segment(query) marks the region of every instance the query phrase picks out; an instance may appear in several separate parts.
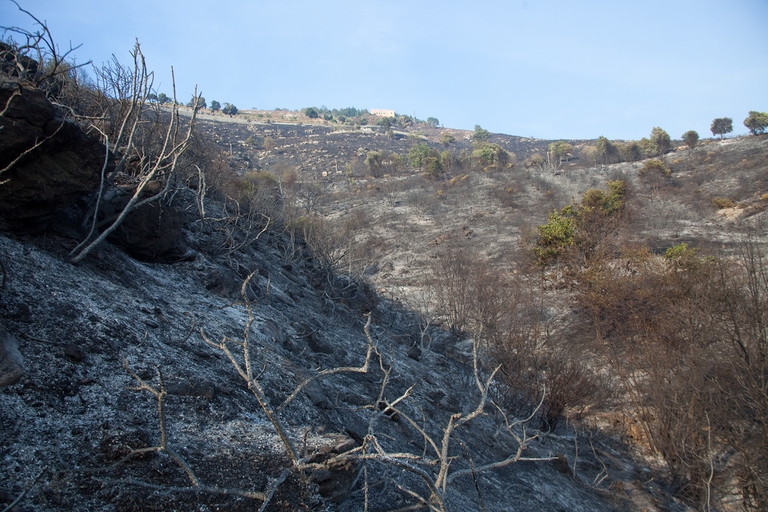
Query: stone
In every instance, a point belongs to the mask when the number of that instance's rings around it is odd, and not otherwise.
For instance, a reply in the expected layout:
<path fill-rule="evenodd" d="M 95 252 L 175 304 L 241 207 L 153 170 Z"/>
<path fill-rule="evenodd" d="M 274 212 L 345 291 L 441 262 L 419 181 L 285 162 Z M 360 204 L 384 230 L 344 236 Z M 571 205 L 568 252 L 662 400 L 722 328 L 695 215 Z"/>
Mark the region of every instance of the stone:
<path fill-rule="evenodd" d="M 8 333 L 4 326 L 0 325 L 0 387 L 11 385 L 17 382 L 24 375 L 23 364 L 23 358 L 18 349 L 18 343 L 16 339 L 12 334 Z"/>
<path fill-rule="evenodd" d="M 330 407 L 330 403 L 323 390 L 322 385 L 315 380 L 307 384 L 303 389 L 304 394 L 307 396 L 314 405 L 322 409 L 326 409 Z"/>
<path fill-rule="evenodd" d="M 78 344 L 74 343 L 68 343 L 65 347 L 64 354 L 71 360 L 75 362 L 80 362 L 84 360 L 86 356 L 85 353 Z"/>
<path fill-rule="evenodd" d="M 183 210 L 169 206 L 162 201 L 153 201 L 131 211 L 113 233 L 108 237 L 108 241 L 136 259 L 141 261 L 170 263 L 195 260 L 197 253 L 187 245 L 183 232 L 183 228 L 187 220 Z M 102 214 L 105 218 L 118 217 L 134 193 L 133 184 L 129 188 L 119 187 L 105 196 Z M 162 190 L 162 183 L 150 183 L 141 198 L 149 197 Z"/>

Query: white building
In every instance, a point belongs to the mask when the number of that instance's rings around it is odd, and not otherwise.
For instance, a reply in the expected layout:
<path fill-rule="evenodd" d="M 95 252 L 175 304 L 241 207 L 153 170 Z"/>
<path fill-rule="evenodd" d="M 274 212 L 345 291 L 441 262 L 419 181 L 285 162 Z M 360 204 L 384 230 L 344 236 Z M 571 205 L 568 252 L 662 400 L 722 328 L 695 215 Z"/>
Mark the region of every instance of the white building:
<path fill-rule="evenodd" d="M 381 117 L 395 117 L 395 112 L 394 110 L 382 109 L 371 109 L 370 112 L 373 115 Z"/>

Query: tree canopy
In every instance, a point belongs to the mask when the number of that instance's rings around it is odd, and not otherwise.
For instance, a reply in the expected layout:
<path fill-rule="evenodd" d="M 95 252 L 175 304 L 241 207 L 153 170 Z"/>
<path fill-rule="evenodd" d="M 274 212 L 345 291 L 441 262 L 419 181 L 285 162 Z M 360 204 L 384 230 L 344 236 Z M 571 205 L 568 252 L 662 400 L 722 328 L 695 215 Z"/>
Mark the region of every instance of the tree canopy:
<path fill-rule="evenodd" d="M 488 141 L 491 135 L 489 131 L 484 129 L 479 125 L 475 125 L 474 133 L 472 135 L 472 141 L 476 143 L 480 143 Z"/>
<path fill-rule="evenodd" d="M 225 105 L 222 109 L 222 113 L 229 115 L 235 115 L 239 112 L 238 111 L 237 107 L 234 105 L 229 103 L 225 103 Z"/>
<path fill-rule="evenodd" d="M 442 166 L 440 158 L 440 153 L 423 142 L 410 148 L 408 155 L 408 159 L 412 167 L 417 168 L 424 171 L 429 177 L 436 178 L 442 170 Z"/>
<path fill-rule="evenodd" d="M 689 148 L 692 149 L 696 146 L 699 138 L 699 134 L 693 130 L 689 130 L 682 135 L 682 139 Z"/>
<path fill-rule="evenodd" d="M 765 132 L 768 128 L 768 113 L 755 111 L 750 111 L 748 117 L 744 120 L 744 124 L 750 131 L 753 135 L 757 135 Z"/>
<path fill-rule="evenodd" d="M 365 163 L 368 168 L 370 174 L 375 177 L 380 177 L 382 173 L 382 153 L 377 151 L 369 151 L 366 158 Z"/>
<path fill-rule="evenodd" d="M 215 112 L 221 109 L 221 105 L 218 101 L 214 100 L 212 100 L 210 105 L 210 109 Z"/>
<path fill-rule="evenodd" d="M 595 146 L 595 161 L 601 163 L 612 163 L 618 153 L 618 149 L 610 140 L 603 136 L 600 136 Z"/>
<path fill-rule="evenodd" d="M 652 130 L 650 139 L 656 146 L 657 154 L 664 154 L 668 152 L 671 148 L 671 140 L 669 134 L 664 130 L 659 127 L 654 127 Z"/>
<path fill-rule="evenodd" d="M 553 162 L 556 161 L 561 164 L 563 158 L 565 157 L 573 151 L 573 146 L 565 141 L 558 141 L 551 143 L 548 147 L 548 151 Z"/>
<path fill-rule="evenodd" d="M 497 144 L 487 143 L 479 145 L 472 151 L 471 156 L 473 162 L 484 168 L 503 168 L 507 166 L 509 162 L 509 153 Z"/>
<path fill-rule="evenodd" d="M 640 160 L 644 157 L 643 149 L 637 141 L 630 141 L 618 145 L 618 150 L 622 161 L 627 162 L 634 162 Z"/>
<path fill-rule="evenodd" d="M 720 135 L 721 140 L 725 134 L 732 132 L 733 128 L 732 123 L 732 118 L 718 118 L 714 119 L 710 128 L 713 135 Z"/>

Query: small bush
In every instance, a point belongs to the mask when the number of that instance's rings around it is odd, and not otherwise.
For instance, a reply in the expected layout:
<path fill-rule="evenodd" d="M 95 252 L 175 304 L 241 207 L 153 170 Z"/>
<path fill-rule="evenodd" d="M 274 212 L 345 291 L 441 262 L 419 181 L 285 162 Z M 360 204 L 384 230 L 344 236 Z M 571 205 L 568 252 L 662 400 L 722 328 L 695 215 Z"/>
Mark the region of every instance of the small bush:
<path fill-rule="evenodd" d="M 474 164 L 485 169 L 489 169 L 493 168 L 500 169 L 507 167 L 510 160 L 510 154 L 498 145 L 488 143 L 479 146 L 471 152 L 471 157 Z"/>
<path fill-rule="evenodd" d="M 719 197 L 714 197 L 711 201 L 714 207 L 718 209 L 731 208 L 735 207 L 735 203 L 732 199 Z"/>
<path fill-rule="evenodd" d="M 671 169 L 666 167 L 663 162 L 659 159 L 648 159 L 644 164 L 639 173 L 640 176 L 644 176 L 653 173 L 661 174 L 668 177 L 671 176 Z"/>

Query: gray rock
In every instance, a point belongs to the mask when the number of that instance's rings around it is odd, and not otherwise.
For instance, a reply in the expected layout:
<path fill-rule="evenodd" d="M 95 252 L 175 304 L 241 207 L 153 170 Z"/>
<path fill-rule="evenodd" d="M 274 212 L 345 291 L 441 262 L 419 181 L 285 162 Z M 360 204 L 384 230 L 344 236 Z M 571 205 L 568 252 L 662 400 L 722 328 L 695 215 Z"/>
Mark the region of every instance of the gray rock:
<path fill-rule="evenodd" d="M 303 389 L 303 391 L 312 402 L 316 406 L 325 409 L 330 407 L 330 403 L 323 390 L 322 385 L 316 380 L 306 385 Z"/>
<path fill-rule="evenodd" d="M 6 331 L 5 327 L 0 324 L 0 387 L 11 385 L 18 381 L 24 375 L 23 362 L 23 358 L 18 349 L 18 343 L 15 337 Z"/>

